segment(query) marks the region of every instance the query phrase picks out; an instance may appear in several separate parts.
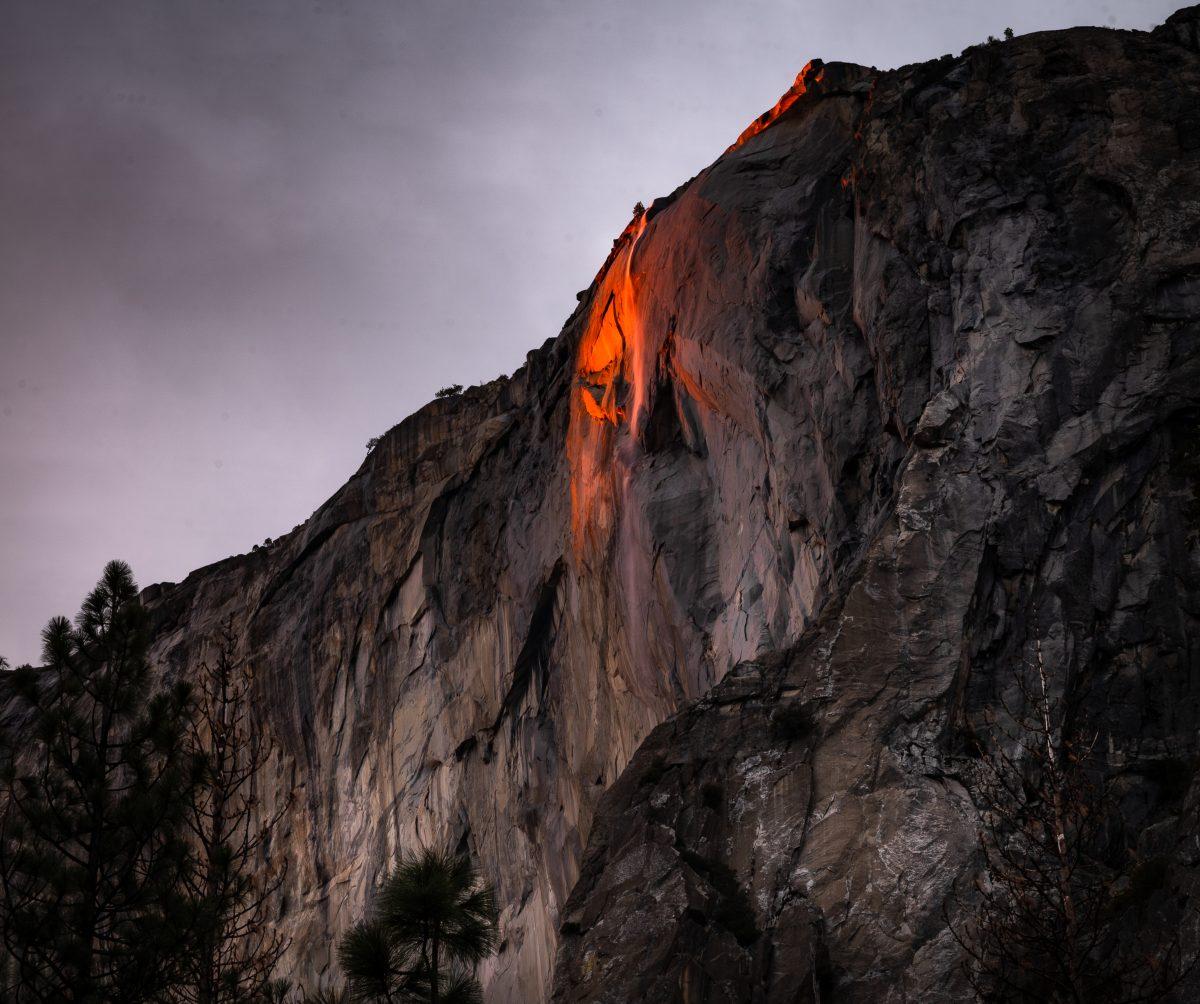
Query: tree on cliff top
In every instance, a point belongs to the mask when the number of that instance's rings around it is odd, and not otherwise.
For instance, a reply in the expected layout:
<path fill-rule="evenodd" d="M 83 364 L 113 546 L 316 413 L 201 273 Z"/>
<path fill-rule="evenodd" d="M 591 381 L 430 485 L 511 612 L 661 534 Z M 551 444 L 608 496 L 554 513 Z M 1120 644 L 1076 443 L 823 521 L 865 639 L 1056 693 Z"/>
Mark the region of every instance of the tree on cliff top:
<path fill-rule="evenodd" d="M 354 996 L 360 1000 L 389 1002 L 428 1001 L 432 1004 L 471 1004 L 482 999 L 480 986 L 473 973 L 476 966 L 495 951 L 498 935 L 494 892 L 465 856 L 425 849 L 422 853 L 403 858 L 382 884 L 371 917 L 351 930 L 341 941 L 338 955 Z"/>
<path fill-rule="evenodd" d="M 183 830 L 183 807 L 197 776 L 182 740 L 190 699 L 186 686 L 154 690 L 147 655 L 148 625 L 129 566 L 116 560 L 108 564 L 72 626 L 65 617 L 54 618 L 43 632 L 45 669 L 20 668 L 9 678 L 20 713 L 19 734 L 4 734 L 0 824 L 0 927 L 22 1000 L 47 1002 L 140 1001 L 154 999 L 175 977 L 174 963 L 189 936 L 178 886 L 190 856 Z"/>

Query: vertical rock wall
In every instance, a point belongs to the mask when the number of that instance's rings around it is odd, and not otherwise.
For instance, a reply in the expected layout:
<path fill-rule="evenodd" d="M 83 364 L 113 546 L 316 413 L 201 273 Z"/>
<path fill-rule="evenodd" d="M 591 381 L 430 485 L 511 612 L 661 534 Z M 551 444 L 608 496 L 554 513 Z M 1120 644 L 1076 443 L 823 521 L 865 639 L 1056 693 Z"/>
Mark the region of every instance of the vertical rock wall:
<path fill-rule="evenodd" d="M 221 619 L 234 618 L 279 755 L 263 788 L 269 799 L 297 795 L 275 852 L 290 863 L 280 922 L 294 940 L 288 963 L 299 979 L 328 975 L 334 937 L 361 914 L 373 883 L 396 851 L 426 842 L 467 848 L 499 888 L 504 945 L 485 973 L 492 1002 L 547 1000 L 564 922 L 558 999 L 784 1000 L 795 979 L 896 1000 L 939 984 L 951 954 L 936 914 L 946 881 L 966 864 L 971 805 L 946 758 L 953 727 L 1004 691 L 1006 666 L 1041 636 L 1064 674 L 1095 673 L 1117 682 L 1109 710 L 1122 758 L 1195 743 L 1197 679 L 1194 419 L 1197 407 L 1199 66 L 1185 19 L 1154 36 L 1086 29 L 1031 37 L 891 73 L 812 63 L 779 107 L 708 169 L 634 219 L 562 332 L 511 377 L 429 405 L 385 435 L 354 477 L 307 522 L 264 552 L 233 558 L 147 592 L 158 623 L 156 654 L 173 673 L 188 674 Z M 714 927 L 687 929 L 689 897 L 730 897 L 730 874 L 746 894 L 759 942 Z M 813 732 L 801 740 L 771 724 L 780 701 L 818 706 Z M 688 707 L 659 731 L 622 782 L 614 785 L 652 729 Z M 1170 815 L 1142 785 L 1145 818 Z"/>
<path fill-rule="evenodd" d="M 1200 733 L 1200 527 L 1195 462 L 1200 369 L 1200 69 L 1192 8 L 1152 36 L 1087 29 L 1034 36 L 878 77 L 858 124 L 844 242 L 846 270 L 819 295 L 797 286 L 796 305 L 820 304 L 804 334 L 821 348 L 804 362 L 832 385 L 845 370 L 836 360 L 861 350 L 860 379 L 874 386 L 874 444 L 866 453 L 869 482 L 886 501 L 863 546 L 839 559 L 821 617 L 794 647 L 741 664 L 700 702 L 655 730 L 600 806 L 580 879 L 565 910 L 555 1001 L 945 1001 L 974 999 L 960 979 L 960 953 L 943 920 L 952 882 L 974 868 L 976 813 L 965 736 L 988 709 L 1019 702 L 1018 675 L 1040 646 L 1056 692 L 1080 701 L 1103 738 L 1101 756 L 1121 800 L 1112 853 L 1166 867 L 1140 923 L 1170 925 L 1176 897 L 1197 894 L 1196 784 L 1190 784 Z M 1184 941 L 1200 946 L 1194 911 Z M 782 122 L 766 135 L 779 145 L 790 125 Z M 815 214 L 838 213 L 836 193 Z"/>

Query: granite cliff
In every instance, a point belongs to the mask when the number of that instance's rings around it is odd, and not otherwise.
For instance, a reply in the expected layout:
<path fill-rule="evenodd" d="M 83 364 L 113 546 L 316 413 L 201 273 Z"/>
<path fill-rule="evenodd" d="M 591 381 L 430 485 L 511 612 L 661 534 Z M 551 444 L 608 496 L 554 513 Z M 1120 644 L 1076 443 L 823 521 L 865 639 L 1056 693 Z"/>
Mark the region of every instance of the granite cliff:
<path fill-rule="evenodd" d="M 316 980 L 329 971 L 332 939 L 359 915 L 373 883 L 396 850 L 424 842 L 467 848 L 499 889 L 503 946 L 484 974 L 490 1001 L 930 1001 L 962 998 L 942 909 L 951 880 L 975 867 L 973 795 L 959 768 L 962 730 L 1003 695 L 1036 641 L 1063 688 L 1103 680 L 1107 762 L 1124 791 L 1130 850 L 1169 858 L 1169 883 L 1187 889 L 1200 848 L 1180 819 L 1198 793 L 1155 786 L 1153 764 L 1195 758 L 1200 718 L 1200 521 L 1196 427 L 1200 396 L 1200 8 L 1186 9 L 1151 34 L 1084 28 L 1025 37 L 894 71 L 811 62 L 785 97 L 710 167 L 633 218 L 567 324 L 512 376 L 432 403 L 384 435 L 355 475 L 305 523 L 264 550 L 226 560 L 146 593 L 157 627 L 155 654 L 169 672 L 187 674 L 218 624 L 232 616 L 255 674 L 256 700 L 280 750 L 262 787 L 269 801 L 296 792 L 275 850 L 291 862 L 280 912 L 296 977 Z M 744 898 L 754 936 L 711 919 L 733 883 Z"/>

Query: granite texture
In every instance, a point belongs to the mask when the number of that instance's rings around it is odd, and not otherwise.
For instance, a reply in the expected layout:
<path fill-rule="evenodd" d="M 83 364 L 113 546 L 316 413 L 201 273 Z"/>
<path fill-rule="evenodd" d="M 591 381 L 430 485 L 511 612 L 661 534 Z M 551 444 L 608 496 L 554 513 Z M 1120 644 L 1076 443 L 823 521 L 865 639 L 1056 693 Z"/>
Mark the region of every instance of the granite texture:
<path fill-rule="evenodd" d="M 1200 15 L 1192 7 L 1151 34 L 1086 28 L 1034 35 L 886 73 L 844 64 L 810 63 L 780 106 L 707 169 L 633 219 L 563 330 L 511 377 L 432 403 L 384 435 L 353 478 L 303 525 L 269 546 L 146 591 L 156 622 L 155 656 L 170 673 L 188 674 L 220 621 L 233 617 L 278 754 L 262 784 L 266 801 L 297 794 L 273 851 L 291 862 L 279 921 L 293 941 L 287 964 L 298 980 L 329 979 L 333 939 L 361 914 L 373 883 L 396 851 L 423 843 L 467 848 L 499 889 L 503 946 L 484 972 L 489 1001 L 934 1001 L 962 999 L 941 908 L 950 882 L 974 868 L 974 803 L 958 765 L 961 731 L 1013 687 L 1014 667 L 1039 638 L 1061 687 L 1101 681 L 1109 763 L 1128 783 L 1129 840 L 1167 848 L 1184 883 L 1197 840 L 1176 825 L 1184 802 L 1155 788 L 1147 762 L 1195 755 L 1200 714 L 1200 510 L 1196 419 L 1200 411 Z"/>

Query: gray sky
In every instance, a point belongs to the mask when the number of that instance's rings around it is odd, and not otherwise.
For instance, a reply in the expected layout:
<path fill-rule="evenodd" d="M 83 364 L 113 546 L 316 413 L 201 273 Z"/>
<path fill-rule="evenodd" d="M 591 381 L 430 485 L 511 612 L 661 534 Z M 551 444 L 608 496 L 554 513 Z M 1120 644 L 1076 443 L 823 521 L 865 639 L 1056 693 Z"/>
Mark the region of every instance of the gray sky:
<path fill-rule="evenodd" d="M 517 368 L 527 351 L 558 331 L 637 202 L 667 193 L 718 155 L 753 117 L 774 103 L 809 57 L 890 67 L 959 50 L 1011 25 L 1019 33 L 1080 23 L 1146 28 L 1161 21 L 1184 0 L 853 0 L 319 0 L 0 0 L 0 651 L 15 662 L 37 659 L 40 628 L 53 613 L 73 613 L 109 557 L 128 559 L 142 584 L 172 579 L 299 524 L 358 467 L 367 441 L 417 408 L 445 383 L 478 383 Z"/>

